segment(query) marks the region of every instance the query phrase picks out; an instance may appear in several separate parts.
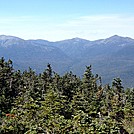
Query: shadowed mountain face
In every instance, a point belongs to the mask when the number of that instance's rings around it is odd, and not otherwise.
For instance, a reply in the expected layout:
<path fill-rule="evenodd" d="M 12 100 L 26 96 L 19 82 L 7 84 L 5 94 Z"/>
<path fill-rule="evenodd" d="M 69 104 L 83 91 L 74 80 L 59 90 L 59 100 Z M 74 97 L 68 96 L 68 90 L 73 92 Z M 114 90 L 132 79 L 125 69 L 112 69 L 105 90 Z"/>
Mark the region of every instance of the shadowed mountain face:
<path fill-rule="evenodd" d="M 26 69 L 30 66 L 38 72 L 42 72 L 45 68 L 47 63 L 51 63 L 53 70 L 61 74 L 62 74 L 68 71 L 72 71 L 76 74 L 80 76 L 83 74 L 86 65 L 93 65 L 93 72 L 97 73 L 102 76 L 104 84 L 111 82 L 114 77 L 120 77 L 123 81 L 124 85 L 129 87 L 134 86 L 134 39 L 126 37 L 121 37 L 117 35 L 104 39 L 93 41 L 77 38 L 54 42 L 50 42 L 45 40 L 24 40 L 17 37 L 1 35 L 0 38 L 0 57 L 4 57 L 7 59 L 12 59 L 14 63 L 14 68 L 23 70 Z"/>

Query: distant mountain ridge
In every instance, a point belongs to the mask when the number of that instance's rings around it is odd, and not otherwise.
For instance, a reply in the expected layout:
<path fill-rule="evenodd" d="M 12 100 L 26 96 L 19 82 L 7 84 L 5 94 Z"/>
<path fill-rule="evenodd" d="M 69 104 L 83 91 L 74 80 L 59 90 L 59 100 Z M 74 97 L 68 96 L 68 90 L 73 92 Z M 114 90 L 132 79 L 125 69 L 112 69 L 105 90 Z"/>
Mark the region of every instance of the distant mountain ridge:
<path fill-rule="evenodd" d="M 88 40 L 79 38 L 76 38 L 59 41 L 53 42 L 41 39 L 33 40 L 25 40 L 17 37 L 4 35 L 0 35 L 0 57 L 4 57 L 7 59 L 12 59 L 14 63 L 14 68 L 23 70 L 26 69 L 30 66 L 38 72 L 42 72 L 45 68 L 47 63 L 52 64 L 53 70 L 61 74 L 62 74 L 68 71 L 72 71 L 76 74 L 80 76 L 83 74 L 86 65 L 93 65 L 93 71 L 101 75 L 104 82 L 104 84 L 111 82 L 112 78 L 119 77 L 123 80 L 124 85 L 131 87 L 132 85 L 134 88 L 134 39 L 127 37 L 123 37 L 116 35 L 105 39 L 101 39 L 93 41 Z"/>

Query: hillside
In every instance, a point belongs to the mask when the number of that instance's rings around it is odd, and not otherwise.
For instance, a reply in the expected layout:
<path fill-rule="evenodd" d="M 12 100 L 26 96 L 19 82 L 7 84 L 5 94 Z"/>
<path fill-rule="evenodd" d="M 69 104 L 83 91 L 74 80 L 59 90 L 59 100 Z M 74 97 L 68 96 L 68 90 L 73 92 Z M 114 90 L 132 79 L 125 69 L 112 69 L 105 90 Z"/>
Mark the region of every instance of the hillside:
<path fill-rule="evenodd" d="M 134 70 L 133 72 L 134 64 L 134 39 L 127 37 L 123 37 L 115 35 L 106 39 L 103 39 L 92 41 L 87 40 L 79 38 L 75 38 L 61 41 L 52 42 L 40 39 L 36 40 L 27 40 L 21 39 L 17 37 L 12 36 L 0 35 L 0 57 L 4 57 L 7 59 L 13 59 L 15 69 L 19 69 L 24 70 L 28 68 L 29 66 L 33 69 L 37 71 L 38 73 L 43 71 L 47 63 L 51 63 L 53 70 L 61 74 L 63 74 L 68 71 L 72 71 L 81 77 L 84 71 L 84 67 L 91 64 L 94 72 L 102 76 L 103 82 L 105 84 L 111 82 L 113 78 L 117 77 L 121 78 L 125 86 L 130 87 L 134 86 Z"/>

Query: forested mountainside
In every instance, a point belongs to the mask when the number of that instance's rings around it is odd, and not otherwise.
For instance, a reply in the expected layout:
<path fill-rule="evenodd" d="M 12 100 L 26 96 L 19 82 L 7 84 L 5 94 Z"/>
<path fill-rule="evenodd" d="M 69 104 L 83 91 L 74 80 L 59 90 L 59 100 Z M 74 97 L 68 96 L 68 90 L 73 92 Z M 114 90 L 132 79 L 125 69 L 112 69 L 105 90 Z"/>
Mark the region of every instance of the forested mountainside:
<path fill-rule="evenodd" d="M 97 74 L 93 75 L 91 66 L 87 66 L 83 75 L 81 79 L 76 75 L 71 72 L 66 73 L 62 76 L 52 70 L 51 64 L 48 64 L 46 69 L 42 73 L 38 74 L 30 68 L 24 71 L 14 70 L 13 65 L 11 60 L 5 61 L 5 59 L 1 57 L 0 62 L 0 133 L 3 134 L 77 134 L 134 134 L 134 88 L 128 88 L 125 90 L 122 85 L 120 78 L 113 79 L 111 86 L 108 84 L 103 87 L 101 77 Z"/>
<path fill-rule="evenodd" d="M 19 69 L 23 71 L 29 67 L 30 67 L 34 70 L 39 73 L 43 72 L 44 67 L 49 63 L 53 66 L 53 69 L 57 72 L 62 75 L 66 72 L 71 71 L 81 77 L 84 72 L 85 65 L 93 65 L 93 72 L 97 73 L 102 76 L 103 82 L 105 84 L 111 82 L 114 77 L 119 77 L 122 79 L 124 86 L 129 87 L 134 87 L 134 70 L 133 72 L 134 64 L 134 39 L 127 37 L 122 37 L 115 35 L 106 39 L 102 39 L 94 41 L 91 41 L 79 38 L 75 38 L 61 41 L 52 42 L 40 39 L 36 40 L 27 40 L 21 39 L 17 37 L 12 36 L 0 35 L 0 57 L 5 57 L 5 59 L 12 59 L 14 62 L 14 68 Z"/>

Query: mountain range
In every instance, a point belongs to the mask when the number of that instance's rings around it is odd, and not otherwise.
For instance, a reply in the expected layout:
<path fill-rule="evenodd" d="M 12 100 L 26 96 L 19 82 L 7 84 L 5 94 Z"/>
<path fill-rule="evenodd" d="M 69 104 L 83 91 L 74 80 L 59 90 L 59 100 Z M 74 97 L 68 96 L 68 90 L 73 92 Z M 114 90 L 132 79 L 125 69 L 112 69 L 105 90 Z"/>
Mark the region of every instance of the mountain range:
<path fill-rule="evenodd" d="M 92 65 L 93 73 L 98 74 L 101 76 L 104 84 L 111 83 L 112 79 L 119 76 L 122 80 L 125 87 L 134 87 L 134 39 L 127 37 L 123 37 L 116 35 L 105 39 L 101 39 L 93 41 L 77 38 L 70 39 L 59 41 L 53 42 L 45 40 L 40 39 L 36 40 L 25 40 L 17 37 L 4 35 L 0 35 L 0 57 L 4 57 L 6 60 L 11 59 L 13 62 L 14 68 L 22 70 L 28 69 L 30 67 L 38 72 L 43 72 L 46 67 L 47 63 L 51 64 L 54 71 L 62 75 L 67 72 L 71 71 L 81 77 L 85 70 L 85 66 Z"/>

